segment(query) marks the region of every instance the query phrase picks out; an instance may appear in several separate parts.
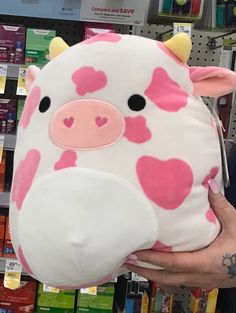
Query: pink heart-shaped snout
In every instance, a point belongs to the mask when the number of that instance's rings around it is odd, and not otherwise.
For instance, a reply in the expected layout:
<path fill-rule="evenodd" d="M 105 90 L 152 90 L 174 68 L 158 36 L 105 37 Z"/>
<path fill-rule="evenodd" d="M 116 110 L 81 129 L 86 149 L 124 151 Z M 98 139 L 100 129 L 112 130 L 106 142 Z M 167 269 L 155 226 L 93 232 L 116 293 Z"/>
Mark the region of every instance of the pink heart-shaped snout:
<path fill-rule="evenodd" d="M 95 118 L 96 125 L 99 127 L 102 127 L 104 125 L 108 122 L 108 119 L 106 117 L 98 116 Z"/>
<path fill-rule="evenodd" d="M 65 118 L 63 122 L 65 126 L 69 128 L 73 125 L 74 121 L 74 118 L 72 117 L 68 118 Z"/>

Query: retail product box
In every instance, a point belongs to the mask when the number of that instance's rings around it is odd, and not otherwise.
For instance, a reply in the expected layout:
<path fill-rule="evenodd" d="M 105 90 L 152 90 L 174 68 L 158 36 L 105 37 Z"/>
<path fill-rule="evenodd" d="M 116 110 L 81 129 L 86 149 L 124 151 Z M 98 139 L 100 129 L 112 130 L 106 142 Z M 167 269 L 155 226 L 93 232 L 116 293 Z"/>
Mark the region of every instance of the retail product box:
<path fill-rule="evenodd" d="M 139 312 L 148 313 L 150 298 L 150 283 L 147 281 L 136 281 L 132 280 L 132 276 L 131 275 L 131 279 L 128 279 L 127 284 L 127 291 L 125 303 L 125 312 L 128 313 Z"/>
<path fill-rule="evenodd" d="M 97 287 L 97 295 L 93 295 L 84 293 L 81 292 L 81 290 L 79 291 L 77 305 L 77 313 L 83 312 L 96 313 L 112 313 L 114 297 L 114 293 L 115 289 L 113 283 L 110 283 Z"/>
<path fill-rule="evenodd" d="M 20 16 L 27 16 L 46 19 L 47 18 L 69 20 L 74 20 L 78 21 L 80 17 L 80 0 L 20 0 L 0 0 L 1 8 L 1 14 L 13 15 Z"/>
<path fill-rule="evenodd" d="M 217 300 L 218 296 L 218 289 L 214 288 L 216 289 L 209 290 L 205 290 L 199 289 L 193 291 L 190 295 L 189 308 L 190 312 L 195 313 L 201 312 L 210 313 L 214 313 L 216 309 Z"/>
<path fill-rule="evenodd" d="M 4 243 L 3 256 L 7 258 L 16 258 L 16 257 L 12 243 L 10 235 L 9 222 L 9 218 L 8 216 L 6 220 L 5 235 L 5 239 Z"/>
<path fill-rule="evenodd" d="M 15 63 L 20 64 L 24 62 L 25 37 L 25 27 L 21 26 L 1 25 L 0 26 L 0 62 Z"/>
<path fill-rule="evenodd" d="M 91 0 L 89 1 L 85 0 L 81 0 L 81 7 L 80 18 L 82 21 L 86 21 L 101 22 L 118 24 L 139 25 L 143 25 L 144 23 L 147 3 L 146 1 L 140 0 L 132 1 L 134 0 Z"/>
<path fill-rule="evenodd" d="M 17 100 L 13 99 L 0 99 L 0 133 L 11 134 L 15 133 L 16 123 L 16 122 Z"/>
<path fill-rule="evenodd" d="M 4 239 L 5 233 L 5 232 L 6 216 L 2 215 L 0 215 L 0 256 L 2 256 L 3 250 Z"/>
<path fill-rule="evenodd" d="M 85 40 L 88 39 L 93 36 L 104 33 L 115 33 L 115 29 L 113 25 L 112 24 L 98 23 L 85 23 L 85 31 L 84 38 Z"/>
<path fill-rule="evenodd" d="M 17 116 L 16 127 L 17 129 L 22 113 L 24 108 L 25 100 L 20 99 L 19 101 L 18 99 L 17 108 Z"/>
<path fill-rule="evenodd" d="M 6 164 L 6 151 L 3 151 L 0 165 L 0 192 L 4 192 L 5 188 L 5 180 Z"/>
<path fill-rule="evenodd" d="M 37 313 L 72 313 L 74 312 L 75 298 L 75 290 L 71 290 L 61 291 L 60 289 L 59 293 L 45 292 L 43 290 L 43 284 L 39 284 L 37 295 Z"/>
<path fill-rule="evenodd" d="M 27 64 L 36 64 L 39 66 L 44 66 L 49 60 L 49 45 L 52 39 L 56 36 L 56 32 L 55 30 L 51 30 L 35 29 L 28 28 L 27 31 L 26 41 L 25 62 Z"/>
<path fill-rule="evenodd" d="M 28 281 L 21 281 L 19 289 L 13 290 L 8 289 L 3 286 L 3 280 L 0 280 L 0 312 L 7 313 L 34 313 L 35 300 L 36 288 L 36 282 Z"/>
<path fill-rule="evenodd" d="M 204 4 L 204 0 L 163 0 L 161 1 L 151 0 L 149 7 L 148 20 L 147 18 L 148 23 L 155 23 L 153 24 L 160 23 L 171 24 L 174 22 L 189 22 L 201 20 L 203 11 Z"/>

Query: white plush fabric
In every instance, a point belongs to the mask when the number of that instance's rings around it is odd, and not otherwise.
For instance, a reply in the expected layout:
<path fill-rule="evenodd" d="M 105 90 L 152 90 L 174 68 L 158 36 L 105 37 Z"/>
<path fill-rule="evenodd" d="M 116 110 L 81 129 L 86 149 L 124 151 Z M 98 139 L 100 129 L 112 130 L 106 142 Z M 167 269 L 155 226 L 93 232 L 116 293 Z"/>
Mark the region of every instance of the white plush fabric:
<path fill-rule="evenodd" d="M 98 38 L 92 42 L 84 42 L 71 47 L 51 61 L 34 77 L 19 127 L 15 155 L 13 188 L 12 186 L 10 217 L 12 241 L 17 255 L 30 274 L 39 280 L 50 285 L 65 288 L 84 286 L 106 281 L 121 271 L 121 266 L 135 250 L 154 248 L 169 251 L 189 251 L 205 247 L 215 239 L 220 229 L 219 223 L 209 209 L 207 184 L 202 183 L 206 179 L 215 178 L 218 185 L 222 186 L 221 159 L 217 133 L 210 112 L 198 96 L 193 95 L 193 87 L 188 66 L 184 66 L 160 48 L 154 40 L 133 36 L 110 35 Z M 136 98 L 134 104 L 145 99 L 146 105 L 142 111 L 132 111 L 128 105 L 128 98 L 137 94 L 144 98 Z M 39 111 L 40 101 L 45 97 L 50 97 L 50 107 L 43 113 Z M 155 69 L 157 69 L 157 89 L 152 86 Z M 95 121 L 98 116 L 100 120 L 96 127 Z M 153 99 L 159 96 L 157 105 Z M 62 137 L 63 144 L 57 144 Z"/>

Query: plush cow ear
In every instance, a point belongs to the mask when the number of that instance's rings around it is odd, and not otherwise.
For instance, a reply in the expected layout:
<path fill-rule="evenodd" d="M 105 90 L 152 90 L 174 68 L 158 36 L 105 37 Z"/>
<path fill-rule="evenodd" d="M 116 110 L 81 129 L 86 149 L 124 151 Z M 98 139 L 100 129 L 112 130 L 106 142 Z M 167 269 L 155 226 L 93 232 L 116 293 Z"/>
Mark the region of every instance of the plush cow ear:
<path fill-rule="evenodd" d="M 69 48 L 69 47 L 62 38 L 58 37 L 56 37 L 52 39 L 49 46 L 50 60 L 54 59 L 57 56 Z"/>
<path fill-rule="evenodd" d="M 26 71 L 26 75 L 25 82 L 27 90 L 28 90 L 32 87 L 31 86 L 35 80 L 37 76 L 40 71 L 40 69 L 34 65 L 30 66 L 29 66 Z"/>
<path fill-rule="evenodd" d="M 193 91 L 194 95 L 199 96 L 220 97 L 220 96 L 228 94 L 236 89 L 236 73 L 230 70 L 218 67 L 190 67 L 190 76 L 193 83 Z"/>

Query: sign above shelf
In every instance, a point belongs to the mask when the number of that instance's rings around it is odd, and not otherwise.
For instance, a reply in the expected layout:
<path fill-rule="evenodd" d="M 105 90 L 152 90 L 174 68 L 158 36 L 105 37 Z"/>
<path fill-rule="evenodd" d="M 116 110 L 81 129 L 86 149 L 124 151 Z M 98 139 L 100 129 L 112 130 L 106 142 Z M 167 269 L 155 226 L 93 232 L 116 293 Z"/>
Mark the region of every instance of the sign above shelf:
<path fill-rule="evenodd" d="M 142 25 L 144 24 L 147 2 L 146 0 L 91 0 L 13 0 L 6 0 L 1 3 L 1 14 L 42 18 L 67 20 L 82 21 L 87 21 L 129 25 Z"/>

